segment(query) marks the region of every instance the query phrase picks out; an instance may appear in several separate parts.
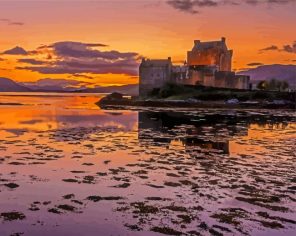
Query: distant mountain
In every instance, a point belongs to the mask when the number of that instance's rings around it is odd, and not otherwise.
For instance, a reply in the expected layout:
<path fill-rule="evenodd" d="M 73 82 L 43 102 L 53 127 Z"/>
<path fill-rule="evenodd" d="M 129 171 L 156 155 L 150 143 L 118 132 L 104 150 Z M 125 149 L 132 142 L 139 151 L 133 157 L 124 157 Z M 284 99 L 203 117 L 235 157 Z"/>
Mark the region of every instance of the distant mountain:
<path fill-rule="evenodd" d="M 81 88 L 80 86 L 79 88 L 80 82 L 76 80 L 59 79 L 46 78 L 31 82 L 24 82 L 19 84 L 30 89 L 33 91 L 44 92 L 70 92 L 75 91 L 78 89 L 83 89 L 86 87 Z"/>
<path fill-rule="evenodd" d="M 98 86 L 94 88 L 88 88 L 79 90 L 79 92 L 86 93 L 108 93 L 117 92 L 129 95 L 138 95 L 138 84 L 128 84 L 130 85 L 116 86 L 112 86 L 104 87 Z"/>
<path fill-rule="evenodd" d="M 97 86 L 93 88 L 88 88 L 86 83 L 71 79 L 60 79 L 45 78 L 32 82 L 26 82 L 19 84 L 30 89 L 33 91 L 40 92 L 70 92 L 93 93 L 108 93 L 117 92 L 130 95 L 138 95 L 138 85 L 133 85 L 113 86 L 109 86 L 105 87 L 101 86 Z"/>
<path fill-rule="evenodd" d="M 34 82 L 17 83 L 10 79 L 6 78 L 0 78 L 0 92 L 68 92 L 91 93 L 108 93 L 117 92 L 128 95 L 138 95 L 138 84 L 131 84 L 120 86 L 106 86 L 108 87 L 97 86 L 94 88 L 78 87 L 78 88 L 74 86 L 78 83 L 74 80 L 58 79 L 44 79 Z"/>
<path fill-rule="evenodd" d="M 296 86 L 296 65 L 283 65 L 275 64 L 273 65 L 266 65 L 260 66 L 256 68 L 251 69 L 240 72 L 237 74 L 243 74 L 248 75 L 251 77 L 251 81 L 256 82 L 256 81 L 265 80 L 269 80 L 273 78 L 277 79 L 278 80 L 286 81 L 292 86 Z"/>
<path fill-rule="evenodd" d="M 20 85 L 12 80 L 7 78 L 0 78 L 0 92 L 28 92 L 32 91 L 30 89 Z"/>

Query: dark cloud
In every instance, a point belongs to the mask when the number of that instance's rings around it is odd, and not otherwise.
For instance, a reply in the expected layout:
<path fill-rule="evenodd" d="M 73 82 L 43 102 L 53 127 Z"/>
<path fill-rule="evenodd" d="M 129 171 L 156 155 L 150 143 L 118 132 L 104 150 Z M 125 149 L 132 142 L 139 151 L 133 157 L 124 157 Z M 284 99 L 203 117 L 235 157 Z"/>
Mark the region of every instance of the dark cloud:
<path fill-rule="evenodd" d="M 38 66 L 20 67 L 16 67 L 16 69 L 23 69 L 38 72 L 44 74 L 70 74 L 85 73 L 102 74 L 106 74 L 110 73 L 114 74 L 118 74 L 137 75 L 138 73 L 138 63 L 134 60 L 123 60 L 112 62 L 101 60 L 94 60 L 92 61 L 57 61 L 55 64 L 47 66 Z"/>
<path fill-rule="evenodd" d="M 93 44 L 77 42 L 58 42 L 48 46 L 44 45 L 35 50 L 36 55 L 45 49 L 52 50 L 53 58 L 49 64 L 41 64 L 41 61 L 35 60 L 21 59 L 21 62 L 31 63 L 34 66 L 18 67 L 15 69 L 23 69 L 38 72 L 44 74 L 80 74 L 84 73 L 103 74 L 113 73 L 114 74 L 124 74 L 133 76 L 138 74 L 138 64 L 139 54 L 134 52 L 121 52 L 113 50 L 111 51 L 103 51 L 94 48 L 107 46 L 103 44 Z"/>
<path fill-rule="evenodd" d="M 168 0 L 167 3 L 171 6 L 178 10 L 195 14 L 199 12 L 197 9 L 199 8 L 208 7 L 214 7 L 218 5 L 219 4 L 217 1 L 209 0 Z"/>
<path fill-rule="evenodd" d="M 13 48 L 5 51 L 1 54 L 14 55 L 27 55 L 28 53 L 26 50 L 21 47 L 16 46 L 16 47 Z"/>
<path fill-rule="evenodd" d="M 35 65 L 41 65 L 46 64 L 46 62 L 34 59 L 29 58 L 25 58 L 23 59 L 19 59 L 18 62 L 30 64 Z"/>
<path fill-rule="evenodd" d="M 294 41 L 291 45 L 287 44 L 288 45 L 282 45 L 284 46 L 280 47 L 274 45 L 264 48 L 260 50 L 259 51 L 259 52 L 270 51 L 286 52 L 289 53 L 296 53 L 296 41 Z"/>
<path fill-rule="evenodd" d="M 137 56 L 137 53 L 123 53 L 116 51 L 103 51 L 92 49 L 92 47 L 106 47 L 106 45 L 102 44 L 88 44 L 77 42 L 59 42 L 52 45 L 51 46 L 54 50 L 57 56 L 64 57 L 85 58 L 102 58 L 110 60 L 114 60 L 124 58 Z"/>
<path fill-rule="evenodd" d="M 253 62 L 248 64 L 246 65 L 248 66 L 252 66 L 250 67 L 257 66 L 261 66 L 265 64 L 258 62 Z"/>
<path fill-rule="evenodd" d="M 277 46 L 273 45 L 259 50 L 260 51 L 278 51 L 279 49 Z"/>
<path fill-rule="evenodd" d="M 246 4 L 256 6 L 256 5 L 269 4 L 274 4 L 272 5 L 279 4 L 283 4 L 292 3 L 296 1 L 294 0 L 167 0 L 167 4 L 168 4 L 174 8 L 181 11 L 193 14 L 199 13 L 202 8 L 212 7 L 216 7 L 226 5 L 237 5 Z"/>
<path fill-rule="evenodd" d="M 25 24 L 22 22 L 10 22 L 9 25 L 22 26 Z"/>
<path fill-rule="evenodd" d="M 70 76 L 80 78 L 89 79 L 94 79 L 94 77 L 88 75 L 80 74 L 74 74 Z"/>
<path fill-rule="evenodd" d="M 295 2 L 295 0 L 246 0 L 246 2 L 247 4 L 256 5 L 264 3 L 271 4 L 285 4 Z"/>
<path fill-rule="evenodd" d="M 25 24 L 22 22 L 18 22 L 12 21 L 9 19 L 0 19 L 0 22 L 6 23 L 7 25 L 18 26 L 22 26 Z"/>
<path fill-rule="evenodd" d="M 291 45 L 284 45 L 282 51 L 284 51 L 290 53 L 296 53 L 296 41 L 293 41 L 295 42 Z"/>

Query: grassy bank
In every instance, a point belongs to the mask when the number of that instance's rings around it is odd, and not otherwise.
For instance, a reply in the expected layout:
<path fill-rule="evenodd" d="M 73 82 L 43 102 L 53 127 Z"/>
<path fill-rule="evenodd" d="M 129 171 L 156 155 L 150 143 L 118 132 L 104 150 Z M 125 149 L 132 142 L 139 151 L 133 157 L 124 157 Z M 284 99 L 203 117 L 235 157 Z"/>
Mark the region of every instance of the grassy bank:
<path fill-rule="evenodd" d="M 215 101 L 233 99 L 238 99 L 239 101 L 260 100 L 266 100 L 270 101 L 277 100 L 286 100 L 294 102 L 296 98 L 295 92 L 266 91 L 260 90 L 241 90 L 235 89 L 217 88 L 198 86 L 183 85 L 171 84 L 166 84 L 165 86 L 159 89 L 155 89 L 150 93 L 148 97 L 154 99 L 177 100 L 185 100 L 191 98 L 206 101 Z"/>

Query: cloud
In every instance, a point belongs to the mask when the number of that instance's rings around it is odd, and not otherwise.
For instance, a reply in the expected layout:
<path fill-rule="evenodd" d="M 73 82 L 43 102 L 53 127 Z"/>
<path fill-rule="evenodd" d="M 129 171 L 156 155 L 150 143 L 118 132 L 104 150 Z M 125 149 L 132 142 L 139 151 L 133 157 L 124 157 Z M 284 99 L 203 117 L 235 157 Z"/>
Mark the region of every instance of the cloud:
<path fill-rule="evenodd" d="M 296 41 L 294 41 L 291 45 L 287 44 L 288 45 L 282 45 L 284 46 L 280 47 L 273 45 L 259 50 L 259 52 L 270 51 L 286 52 L 289 53 L 296 53 Z"/>
<path fill-rule="evenodd" d="M 283 4 L 292 3 L 296 1 L 294 0 L 166 0 L 167 4 L 178 10 L 188 13 L 195 14 L 200 12 L 200 9 L 205 8 L 216 7 L 226 5 L 237 5 L 246 4 L 254 6 L 265 4 L 273 5 L 278 4 Z"/>
<path fill-rule="evenodd" d="M 23 63 L 25 63 L 35 65 L 41 65 L 46 64 L 46 62 L 34 59 L 29 58 L 25 58 L 23 59 L 18 59 L 18 62 Z"/>
<path fill-rule="evenodd" d="M 25 24 L 22 22 L 11 21 L 10 19 L 3 18 L 5 19 L 0 19 L 0 22 L 6 23 L 7 25 L 16 26 L 22 26 Z"/>
<path fill-rule="evenodd" d="M 258 50 L 262 52 L 263 51 L 278 51 L 279 49 L 277 46 L 273 45 L 268 47 Z"/>
<path fill-rule="evenodd" d="M 89 79 L 94 79 L 94 77 L 88 75 L 80 74 L 76 73 L 78 74 L 74 74 L 70 76 L 80 78 Z"/>
<path fill-rule="evenodd" d="M 68 61 L 67 59 L 62 61 L 58 61 L 52 65 L 42 66 L 16 67 L 16 69 L 23 69 L 38 72 L 44 74 L 68 74 L 87 73 L 102 74 L 106 74 L 110 73 L 115 74 L 138 75 L 138 63 L 134 60 L 122 60 L 113 62 L 101 60 L 83 61 L 72 60 Z"/>
<path fill-rule="evenodd" d="M 252 66 L 250 67 L 257 66 L 261 66 L 265 64 L 258 62 L 253 62 L 248 64 L 246 65 L 248 66 Z"/>
<path fill-rule="evenodd" d="M 120 52 L 115 50 L 107 51 L 103 51 L 97 48 L 107 47 L 107 45 L 98 43 L 94 44 L 90 43 L 72 42 L 58 42 L 48 46 L 44 45 L 34 50 L 34 54 L 30 53 L 31 55 L 39 55 L 45 52 L 47 56 L 50 50 L 51 56 L 49 64 L 42 61 L 30 59 L 19 59 L 20 62 L 30 63 L 31 66 L 20 67 L 19 65 L 16 69 L 30 70 L 44 74 L 80 74 L 84 73 L 103 74 L 113 73 L 114 74 L 124 74 L 133 76 L 138 74 L 138 67 L 139 63 L 138 60 L 140 57 L 138 53 L 132 52 Z"/>
<path fill-rule="evenodd" d="M 22 26 L 25 24 L 22 22 L 10 22 L 9 25 Z"/>
<path fill-rule="evenodd" d="M 247 4 L 256 5 L 264 3 L 267 4 L 285 4 L 295 2 L 295 0 L 246 0 L 246 2 Z"/>
<path fill-rule="evenodd" d="M 196 9 L 198 8 L 209 7 L 213 7 L 218 6 L 219 3 L 217 1 L 209 0 L 168 0 L 167 3 L 174 8 L 181 11 L 190 13 L 195 14 L 200 12 Z"/>
<path fill-rule="evenodd" d="M 100 44 L 88 44 L 77 42 L 59 42 L 52 45 L 51 46 L 54 50 L 57 56 L 64 57 L 85 58 L 102 58 L 110 60 L 114 60 L 122 58 L 132 57 L 137 56 L 137 53 L 121 53 L 117 51 L 105 51 L 95 50 L 91 48 L 94 47 L 105 47 L 108 45 Z"/>
<path fill-rule="evenodd" d="M 26 50 L 21 47 L 16 46 L 16 47 L 13 48 L 5 51 L 1 54 L 12 55 L 27 55 L 28 53 Z"/>
<path fill-rule="evenodd" d="M 284 45 L 282 51 L 290 53 L 296 53 L 296 41 L 293 41 L 295 42 L 291 45 Z"/>

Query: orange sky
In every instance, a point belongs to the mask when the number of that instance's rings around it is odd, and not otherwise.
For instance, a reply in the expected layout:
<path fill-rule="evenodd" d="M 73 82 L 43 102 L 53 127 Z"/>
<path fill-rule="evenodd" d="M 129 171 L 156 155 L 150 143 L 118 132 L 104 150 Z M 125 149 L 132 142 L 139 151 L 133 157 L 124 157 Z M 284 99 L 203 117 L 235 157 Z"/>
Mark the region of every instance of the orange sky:
<path fill-rule="evenodd" d="M 149 0 L 127 1 L 121 0 L 99 1 L 73 1 L 69 0 L 59 1 L 54 0 L 48 1 L 0 1 L 0 53 L 19 45 L 27 51 L 35 50 L 41 45 L 51 45 L 57 42 L 68 41 L 87 43 L 100 43 L 108 45 L 108 47 L 89 48 L 93 50 L 108 51 L 115 50 L 121 53 L 130 52 L 138 53 L 137 57 L 127 59 L 130 60 L 138 60 L 138 56 L 154 58 L 166 58 L 170 56 L 176 61 L 183 61 L 186 57 L 186 51 L 192 48 L 194 39 L 209 40 L 218 40 L 224 35 L 227 39 L 228 47 L 234 50 L 233 68 L 238 69 L 247 68 L 249 63 L 258 62 L 265 64 L 296 64 L 296 53 L 283 51 L 283 45 L 292 45 L 296 40 L 295 24 L 296 20 L 296 1 L 287 1 L 287 3 L 271 4 L 266 3 L 248 4 L 238 1 L 239 5 L 227 4 L 221 0 L 213 0 L 219 5 L 204 7 L 195 6 L 194 10 L 200 12 L 194 15 L 191 8 L 184 11 L 168 4 L 166 0 Z M 56 78 L 73 79 L 87 82 L 94 85 L 123 84 L 137 83 L 137 76 L 133 73 L 121 74 L 121 70 L 114 72 L 114 68 L 103 72 L 85 70 L 73 76 L 74 73 L 47 73 L 33 72 L 25 68 L 33 65 L 18 62 L 17 59 L 36 59 L 52 63 L 50 66 L 56 66 L 55 59 L 64 62 L 65 58 L 55 57 L 55 52 L 52 52 L 54 58 L 48 59 L 48 53 L 43 53 L 31 55 L 0 55 L 0 77 L 6 77 L 22 82 L 34 81 L 44 78 Z M 277 46 L 279 50 L 258 51 L 273 45 Z M 90 58 L 82 58 L 89 64 Z M 84 62 L 80 57 L 79 63 Z M 68 62 L 74 60 L 67 58 Z"/>

